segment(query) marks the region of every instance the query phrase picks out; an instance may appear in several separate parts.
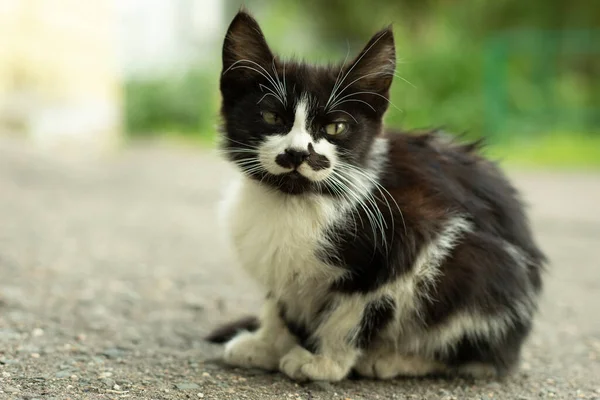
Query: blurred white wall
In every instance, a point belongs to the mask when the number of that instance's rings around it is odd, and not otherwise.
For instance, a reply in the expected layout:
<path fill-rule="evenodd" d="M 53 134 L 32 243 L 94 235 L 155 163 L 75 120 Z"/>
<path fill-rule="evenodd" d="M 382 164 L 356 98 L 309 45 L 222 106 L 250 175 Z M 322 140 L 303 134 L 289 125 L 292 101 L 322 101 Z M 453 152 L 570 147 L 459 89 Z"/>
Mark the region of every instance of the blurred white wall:
<path fill-rule="evenodd" d="M 208 61 L 209 51 L 220 38 L 224 15 L 224 0 L 116 0 L 120 18 L 119 29 L 119 60 L 126 77 L 133 77 L 160 75 L 178 72 L 196 64 Z"/>
<path fill-rule="evenodd" d="M 222 28 L 224 3 L 219 0 L 0 0 L 0 135 L 10 135 L 29 138 L 37 145 L 48 149 L 67 148 L 98 150 L 114 147 L 122 135 L 122 84 L 126 78 L 175 73 L 197 63 L 207 62 L 208 49 L 214 44 Z"/>
<path fill-rule="evenodd" d="M 35 144 L 48 148 L 68 147 L 96 149 L 112 146 L 118 137 L 120 130 L 120 109 L 121 99 L 116 52 L 116 11 L 110 0 L 96 0 L 92 2 L 84 2 L 77 0 L 1 0 L 0 8 L 0 126 L 3 131 L 31 138 Z"/>

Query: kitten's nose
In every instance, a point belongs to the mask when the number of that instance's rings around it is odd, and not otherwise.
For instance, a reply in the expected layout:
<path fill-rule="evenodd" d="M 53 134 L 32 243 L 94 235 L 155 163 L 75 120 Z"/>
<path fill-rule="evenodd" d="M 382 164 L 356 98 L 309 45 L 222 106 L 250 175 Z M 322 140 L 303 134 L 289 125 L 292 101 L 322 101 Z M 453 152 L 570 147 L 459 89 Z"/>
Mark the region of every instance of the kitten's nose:
<path fill-rule="evenodd" d="M 290 149 L 286 149 L 284 154 L 281 154 L 276 158 L 276 162 L 283 167 L 288 168 L 296 168 L 299 166 L 309 157 L 310 153 L 306 150 Z"/>

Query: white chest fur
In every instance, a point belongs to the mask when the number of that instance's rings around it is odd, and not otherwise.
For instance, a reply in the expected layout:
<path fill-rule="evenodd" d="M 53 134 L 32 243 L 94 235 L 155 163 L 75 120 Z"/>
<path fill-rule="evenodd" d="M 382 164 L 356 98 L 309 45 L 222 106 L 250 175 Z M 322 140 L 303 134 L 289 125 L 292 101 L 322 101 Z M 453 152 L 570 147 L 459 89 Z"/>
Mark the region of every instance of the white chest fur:
<path fill-rule="evenodd" d="M 339 205 L 333 200 L 320 196 L 289 196 L 265 187 L 257 182 L 242 177 L 228 192 L 221 211 L 225 228 L 240 264 L 261 284 L 279 298 L 314 294 L 315 285 L 319 286 L 341 275 L 341 270 L 323 263 L 317 256 L 318 251 L 329 245 L 324 234 L 326 228 L 340 219 L 342 215 Z"/>

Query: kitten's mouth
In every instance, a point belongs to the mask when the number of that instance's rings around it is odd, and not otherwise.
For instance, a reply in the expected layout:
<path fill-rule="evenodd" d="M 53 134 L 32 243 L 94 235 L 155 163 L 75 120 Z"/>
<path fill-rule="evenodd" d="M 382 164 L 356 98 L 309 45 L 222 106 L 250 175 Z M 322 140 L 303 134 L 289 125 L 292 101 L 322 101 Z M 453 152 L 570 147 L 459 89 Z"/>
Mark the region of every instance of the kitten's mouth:
<path fill-rule="evenodd" d="M 285 193 L 292 194 L 301 194 L 311 190 L 312 185 L 312 181 L 307 177 L 297 170 L 294 170 L 279 176 L 281 177 L 277 185 L 278 189 Z"/>

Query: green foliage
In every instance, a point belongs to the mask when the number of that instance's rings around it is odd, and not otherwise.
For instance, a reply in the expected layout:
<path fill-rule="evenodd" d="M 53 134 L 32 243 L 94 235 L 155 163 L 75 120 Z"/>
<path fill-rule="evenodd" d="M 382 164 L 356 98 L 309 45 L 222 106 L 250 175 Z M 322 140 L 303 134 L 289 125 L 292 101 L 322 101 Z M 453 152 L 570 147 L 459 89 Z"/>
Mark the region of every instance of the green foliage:
<path fill-rule="evenodd" d="M 128 81 L 125 87 L 125 110 L 127 131 L 133 136 L 147 136 L 160 135 L 166 132 L 177 132 L 188 135 L 195 135 L 199 132 L 210 132 L 213 125 L 215 125 L 218 107 L 218 96 L 215 76 L 205 71 L 191 71 L 180 76 Z"/>
<path fill-rule="evenodd" d="M 348 52 L 355 55 L 374 32 L 393 22 L 398 58 L 397 76 L 391 90 L 392 105 L 386 117 L 389 126 L 404 128 L 443 127 L 450 131 L 474 137 L 486 136 L 491 145 L 525 159 L 527 151 L 532 154 L 531 159 L 546 163 L 554 157 L 562 162 L 575 164 L 577 151 L 588 165 L 597 153 L 585 147 L 597 145 L 596 138 L 600 132 L 600 3 L 584 0 L 533 0 L 529 2 L 514 0 L 466 0 L 460 1 L 438 0 L 333 0 L 326 2 L 318 0 L 266 2 L 262 0 L 244 0 L 245 4 L 259 20 L 269 42 L 275 51 L 285 56 L 297 56 L 311 62 L 342 61 Z M 214 135 L 218 106 L 219 43 L 214 46 L 215 63 L 181 76 L 154 80 L 127 82 L 126 103 L 127 126 L 132 135 L 149 135 L 175 131 L 189 135 L 199 132 Z M 237 0 L 229 0 L 225 25 L 242 3 Z M 566 132 L 588 132 L 573 137 Z"/>

